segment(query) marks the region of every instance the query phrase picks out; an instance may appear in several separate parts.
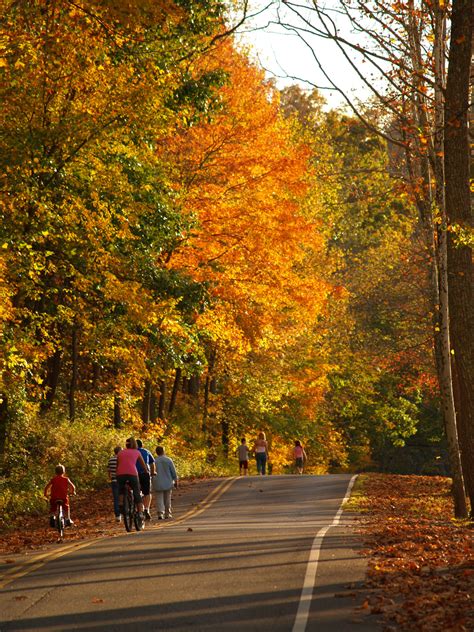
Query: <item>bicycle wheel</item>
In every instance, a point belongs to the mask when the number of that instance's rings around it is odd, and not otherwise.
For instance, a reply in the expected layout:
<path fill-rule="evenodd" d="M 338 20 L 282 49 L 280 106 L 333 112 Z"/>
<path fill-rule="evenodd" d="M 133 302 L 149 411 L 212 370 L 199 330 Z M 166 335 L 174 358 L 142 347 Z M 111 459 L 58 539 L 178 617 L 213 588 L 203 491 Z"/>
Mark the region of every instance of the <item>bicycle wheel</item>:
<path fill-rule="evenodd" d="M 59 540 L 62 540 L 64 536 L 64 531 L 65 523 L 62 504 L 58 502 L 57 506 L 56 519 L 56 527 L 58 531 L 59 536 Z"/>
<path fill-rule="evenodd" d="M 129 486 L 125 487 L 124 500 L 124 508 L 123 512 L 124 520 L 124 525 L 127 532 L 129 532 L 132 530 L 133 520 L 133 510 L 134 504 L 132 492 Z"/>
<path fill-rule="evenodd" d="M 136 506 L 135 505 L 134 512 L 134 522 L 136 531 L 138 531 L 143 530 L 145 526 L 145 522 L 143 518 L 141 518 Z"/>

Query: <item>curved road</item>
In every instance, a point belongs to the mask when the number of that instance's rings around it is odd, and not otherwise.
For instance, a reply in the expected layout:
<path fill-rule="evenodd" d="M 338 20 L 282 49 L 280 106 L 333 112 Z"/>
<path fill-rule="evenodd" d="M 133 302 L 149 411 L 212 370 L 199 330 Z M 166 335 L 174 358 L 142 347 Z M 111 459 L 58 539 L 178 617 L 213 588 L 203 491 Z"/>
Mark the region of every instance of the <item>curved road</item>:
<path fill-rule="evenodd" d="M 352 479 L 348 475 L 278 476 L 237 478 L 224 480 L 197 509 L 173 521 L 155 522 L 140 533 L 84 543 L 53 559 L 47 557 L 12 581 L 6 581 L 0 594 L 1 632 L 16 630 L 56 631 L 81 630 L 117 631 L 144 630 L 246 631 L 299 632 L 314 630 L 320 632 L 376 632 L 381 629 L 371 616 L 364 616 L 356 588 L 365 575 L 365 562 L 358 554 L 359 542 L 352 532 L 352 518 L 339 510 Z"/>

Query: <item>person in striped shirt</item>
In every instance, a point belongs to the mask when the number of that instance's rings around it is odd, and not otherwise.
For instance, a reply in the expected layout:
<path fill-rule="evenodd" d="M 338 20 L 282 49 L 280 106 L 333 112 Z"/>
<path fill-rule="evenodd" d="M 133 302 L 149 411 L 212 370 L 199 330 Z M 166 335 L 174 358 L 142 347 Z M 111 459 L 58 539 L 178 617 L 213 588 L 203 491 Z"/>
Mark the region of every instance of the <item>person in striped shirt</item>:
<path fill-rule="evenodd" d="M 112 492 L 115 518 L 116 522 L 121 522 L 121 515 L 119 507 L 119 491 L 118 484 L 116 476 L 117 466 L 117 454 L 123 449 L 119 446 L 114 447 L 114 455 L 109 459 L 107 468 Z"/>

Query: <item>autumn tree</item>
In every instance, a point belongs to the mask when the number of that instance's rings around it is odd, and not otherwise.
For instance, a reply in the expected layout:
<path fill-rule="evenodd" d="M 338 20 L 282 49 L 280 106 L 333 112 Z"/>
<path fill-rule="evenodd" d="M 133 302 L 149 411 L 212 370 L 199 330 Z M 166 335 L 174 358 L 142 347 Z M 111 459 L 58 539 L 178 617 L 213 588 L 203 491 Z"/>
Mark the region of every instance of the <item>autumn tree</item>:
<path fill-rule="evenodd" d="M 443 3 L 406 2 L 389 5 L 383 3 L 362 1 L 354 4 L 342 0 L 337 7 L 337 24 L 333 10 L 313 4 L 306 12 L 298 3 L 285 2 L 286 12 L 281 11 L 279 23 L 298 34 L 311 49 L 329 85 L 340 92 L 355 115 L 361 119 L 368 128 L 376 131 L 396 146 L 400 146 L 405 157 L 406 182 L 418 209 L 427 247 L 430 253 L 433 321 L 433 335 L 446 430 L 450 447 L 450 464 L 453 473 L 457 515 L 465 514 L 465 503 L 457 440 L 456 418 L 451 370 L 449 330 L 447 270 L 443 262 L 443 246 L 446 236 L 446 221 L 436 219 L 444 213 L 443 136 L 443 117 L 444 74 L 447 6 Z M 375 98 L 391 125 L 377 125 L 340 85 L 336 84 L 324 62 L 318 58 L 317 47 L 312 44 L 314 35 L 333 42 L 351 70 Z"/>
<path fill-rule="evenodd" d="M 470 196 L 470 161 L 468 125 L 470 68 L 472 56 L 472 44 L 474 25 L 474 2 L 453 0 L 451 20 L 451 40 L 445 102 L 445 157 L 446 214 L 449 228 L 448 237 L 448 262 L 450 319 L 453 342 L 455 382 L 458 399 L 458 418 L 463 466 L 472 514 L 474 510 L 474 387 L 474 347 L 473 328 L 474 324 L 473 267 L 473 215 Z"/>
<path fill-rule="evenodd" d="M 195 3 L 190 11 L 175 3 L 152 3 L 144 1 L 132 5 L 90 3 L 81 7 L 72 2 L 2 3 L 2 71 L 3 76 L 2 141 L 2 258 L 5 275 L 5 298 L 11 297 L 12 308 L 5 323 L 1 354 L 5 357 L 2 376 L 2 437 L 8 432 L 8 417 L 15 395 L 26 385 L 32 398 L 48 409 L 55 397 L 62 371 L 61 388 L 68 393 L 70 419 L 75 417 L 78 382 L 98 388 L 99 378 L 117 393 L 116 402 L 125 381 L 134 386 L 147 374 L 146 351 L 163 323 L 168 324 L 181 318 L 177 304 L 157 258 L 150 264 L 149 252 L 168 252 L 188 228 L 180 219 L 179 208 L 161 175 L 155 147 L 159 129 L 173 124 L 184 104 L 175 96 L 184 88 L 189 61 L 208 45 L 217 32 L 222 31 L 221 4 L 209 2 Z"/>
<path fill-rule="evenodd" d="M 405 195 L 402 181 L 393 171 L 385 141 L 370 131 L 357 119 L 336 111 L 324 112 L 318 92 L 304 92 L 295 86 L 283 91 L 283 104 L 286 112 L 295 111 L 313 139 L 317 178 L 329 181 L 333 198 L 328 198 L 320 211 L 329 249 L 336 263 L 331 276 L 345 290 L 347 307 L 339 323 L 332 325 L 332 355 L 336 366 L 328 373 L 328 385 L 321 413 L 335 420 L 344 433 L 352 461 L 373 455 L 380 467 L 387 467 L 391 453 L 411 439 L 428 419 L 422 401 L 435 400 L 433 392 L 433 368 L 430 362 L 428 281 L 424 254 L 419 252 L 419 239 L 414 208 Z M 324 144 L 323 137 L 330 138 L 330 145 Z M 440 437 L 435 429 L 432 438 Z M 418 456 L 419 467 L 424 456 Z"/>
<path fill-rule="evenodd" d="M 304 351 L 298 354 L 296 342 L 319 320 L 332 289 L 320 273 L 324 256 L 323 240 L 314 207 L 322 203 L 315 183 L 312 190 L 308 176 L 310 154 L 303 137 L 299 137 L 294 123 L 286 120 L 280 114 L 277 94 L 243 55 L 226 43 L 215 49 L 203 59 L 209 73 L 221 68 L 228 77 L 217 94 L 221 108 L 207 123 L 191 124 L 194 115 L 191 108 L 180 132 L 165 140 L 164 150 L 175 176 L 185 212 L 197 220 L 192 237 L 173 253 L 169 265 L 182 270 L 197 281 L 209 283 L 211 307 L 196 318 L 196 323 L 207 346 L 207 368 L 204 372 L 204 417 L 208 413 L 209 383 L 216 378 L 221 390 L 218 415 L 223 431 L 230 422 L 234 427 L 239 414 L 256 425 L 259 417 L 271 426 L 269 411 L 275 411 L 291 390 L 296 398 L 301 397 L 306 383 L 292 375 Z M 321 360 L 312 380 L 324 380 L 325 364 Z M 321 396 L 321 389 L 314 389 L 313 406 Z M 202 425 L 210 432 L 209 419 Z M 309 383 L 309 366 L 299 372 L 307 371 Z"/>

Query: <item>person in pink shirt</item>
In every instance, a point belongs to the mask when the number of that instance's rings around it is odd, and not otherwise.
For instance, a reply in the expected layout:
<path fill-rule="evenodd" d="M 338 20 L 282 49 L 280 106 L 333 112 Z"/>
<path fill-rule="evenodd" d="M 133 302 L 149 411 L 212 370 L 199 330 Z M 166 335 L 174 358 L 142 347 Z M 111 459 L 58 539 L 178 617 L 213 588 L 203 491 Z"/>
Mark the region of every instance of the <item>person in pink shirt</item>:
<path fill-rule="evenodd" d="M 300 440 L 295 440 L 295 445 L 293 450 L 295 462 L 295 469 L 298 474 L 303 474 L 303 467 L 305 462 L 307 458 L 305 451 L 301 445 Z"/>
<path fill-rule="evenodd" d="M 135 504 L 136 504 L 141 518 L 144 519 L 144 507 L 140 491 L 138 472 L 136 466 L 137 460 L 142 466 L 144 471 L 150 471 L 137 447 L 136 440 L 131 436 L 126 442 L 126 448 L 117 453 L 117 468 L 116 472 L 119 491 L 119 500 L 120 512 L 123 513 L 123 500 L 125 485 L 128 480 L 133 491 Z"/>

